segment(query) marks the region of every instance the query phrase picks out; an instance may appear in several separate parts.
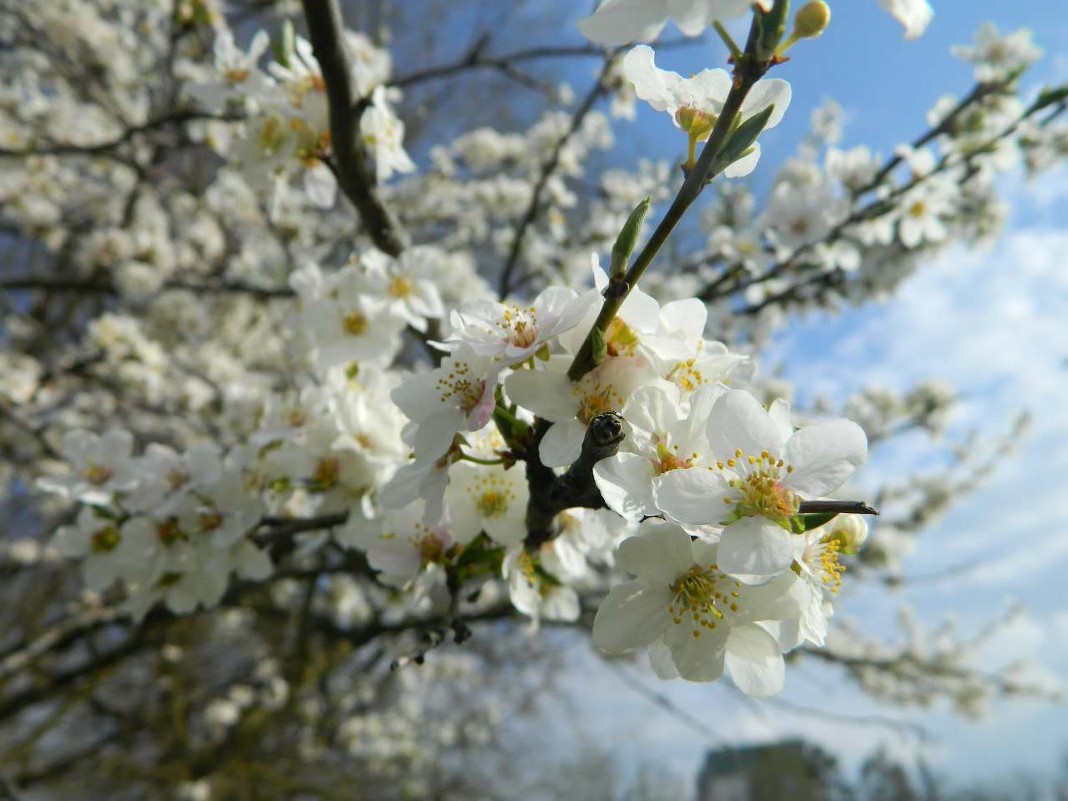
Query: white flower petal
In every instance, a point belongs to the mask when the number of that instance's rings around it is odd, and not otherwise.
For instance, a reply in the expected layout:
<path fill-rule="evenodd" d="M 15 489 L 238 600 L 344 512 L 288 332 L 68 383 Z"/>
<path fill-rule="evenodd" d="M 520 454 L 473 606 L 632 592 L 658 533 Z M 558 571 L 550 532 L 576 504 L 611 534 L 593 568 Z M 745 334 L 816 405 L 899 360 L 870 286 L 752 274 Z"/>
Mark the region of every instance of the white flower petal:
<path fill-rule="evenodd" d="M 755 625 L 733 627 L 727 640 L 726 663 L 735 684 L 748 695 L 761 698 L 768 697 L 780 691 L 784 685 L 785 668 L 781 652 L 775 639 L 766 631 Z"/>
<path fill-rule="evenodd" d="M 820 497 L 836 490 L 865 460 L 867 453 L 867 441 L 863 430 L 856 424 L 847 420 L 834 420 L 806 427 L 795 433 L 786 444 L 783 455 L 787 463 L 793 467 L 793 471 L 783 482 L 786 487 L 805 496 Z"/>
<path fill-rule="evenodd" d="M 631 520 L 640 520 L 645 516 L 651 515 L 657 512 L 652 492 L 653 471 L 652 466 L 647 459 L 637 454 L 629 453 L 620 453 L 613 457 L 600 461 L 594 466 L 594 476 L 595 482 L 607 506 L 621 516 Z"/>
<path fill-rule="evenodd" d="M 543 464 L 548 467 L 562 467 L 571 465 L 580 455 L 586 428 L 576 417 L 571 419 L 555 423 L 548 429 L 539 446 L 539 456 Z"/>
<path fill-rule="evenodd" d="M 653 491 L 656 507 L 678 522 L 696 525 L 721 523 L 727 512 L 724 500 L 730 489 L 723 473 L 699 467 L 697 468 L 672 470 L 657 477 L 653 483 Z"/>
<path fill-rule="evenodd" d="M 772 522 L 762 517 L 752 517 L 740 520 L 726 527 L 722 532 L 718 554 L 718 562 L 720 570 L 747 583 L 759 583 L 771 577 L 778 576 L 790 568 L 796 551 L 794 535 Z"/>
<path fill-rule="evenodd" d="M 708 420 L 708 437 L 716 459 L 730 458 L 738 448 L 748 455 L 759 455 L 764 449 L 776 457 L 780 455 L 785 441 L 781 437 L 779 428 L 753 395 L 743 390 L 730 390 L 718 399 Z"/>
<path fill-rule="evenodd" d="M 639 535 L 625 539 L 620 545 L 618 552 L 618 563 L 622 568 L 635 575 L 647 584 L 667 587 L 694 565 L 693 552 L 689 535 L 678 526 L 671 524 L 649 524 L 644 527 Z"/>
<path fill-rule="evenodd" d="M 614 586 L 599 608 L 593 625 L 592 638 L 597 648 L 612 653 L 621 653 L 650 644 L 659 637 L 665 626 L 669 624 L 668 607 L 670 596 L 666 587 L 662 590 L 653 590 L 640 581 L 629 581 Z"/>

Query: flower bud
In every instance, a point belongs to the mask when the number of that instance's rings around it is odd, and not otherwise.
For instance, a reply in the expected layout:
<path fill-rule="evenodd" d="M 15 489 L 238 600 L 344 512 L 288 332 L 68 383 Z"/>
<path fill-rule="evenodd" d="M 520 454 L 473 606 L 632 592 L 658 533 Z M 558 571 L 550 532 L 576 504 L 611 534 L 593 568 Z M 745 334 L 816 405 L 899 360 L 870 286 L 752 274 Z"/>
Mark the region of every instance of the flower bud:
<path fill-rule="evenodd" d="M 839 514 L 824 527 L 829 531 L 823 538 L 824 541 L 837 540 L 839 544 L 839 549 L 842 553 L 851 554 L 856 554 L 868 538 L 868 525 L 863 515 L 853 514 Z"/>
<path fill-rule="evenodd" d="M 806 38 L 815 38 L 820 36 L 829 24 L 831 15 L 830 8 L 824 0 L 812 0 L 797 11 L 794 18 L 794 27 L 790 38 L 794 40 Z"/>
<path fill-rule="evenodd" d="M 702 140 L 710 134 L 716 121 L 716 117 L 693 107 L 680 107 L 676 113 L 675 119 L 681 129 L 687 133 L 694 140 Z"/>

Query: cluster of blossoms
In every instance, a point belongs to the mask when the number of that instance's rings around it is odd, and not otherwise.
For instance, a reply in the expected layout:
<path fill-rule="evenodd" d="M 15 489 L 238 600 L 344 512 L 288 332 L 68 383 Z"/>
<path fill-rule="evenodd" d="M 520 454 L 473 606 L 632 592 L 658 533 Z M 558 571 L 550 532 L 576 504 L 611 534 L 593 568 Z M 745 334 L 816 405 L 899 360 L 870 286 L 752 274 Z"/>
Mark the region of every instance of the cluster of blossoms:
<path fill-rule="evenodd" d="M 190 68 L 188 93 L 200 106 L 222 117 L 227 113 L 240 115 L 240 125 L 214 124 L 206 133 L 210 145 L 239 164 L 253 165 L 265 189 L 274 177 L 286 183 L 299 176 L 306 194 L 317 206 L 328 208 L 334 205 L 338 188 L 333 173 L 324 161 L 331 150 L 329 112 L 322 71 L 308 41 L 287 30 L 266 69 L 259 64 L 271 43 L 266 32 L 261 30 L 252 40 L 247 51 L 240 50 L 228 28 L 221 29 L 215 40 L 213 70 Z M 390 52 L 375 47 L 365 35 L 346 29 L 343 42 L 353 65 L 351 77 L 358 100 L 369 104 L 360 117 L 360 140 L 374 158 L 377 179 L 383 182 L 395 173 L 409 173 L 416 167 L 403 148 L 404 125 L 391 108 L 400 97 L 399 90 L 385 86 L 391 72 Z"/>
<path fill-rule="evenodd" d="M 740 327 L 758 345 L 777 310 L 833 298 L 866 299 L 884 293 L 913 268 L 920 253 L 966 234 L 985 235 L 1000 218 L 991 176 L 1059 146 L 1010 88 L 1037 52 L 1027 37 L 983 31 L 976 47 L 962 51 L 988 89 L 962 112 L 948 99 L 931 111 L 932 137 L 884 161 L 865 148 L 840 150 L 834 109 L 819 114 L 814 135 L 776 177 L 762 212 L 746 189 L 730 183 L 706 215 L 707 244 L 678 269 L 644 282 L 666 301 L 621 281 L 615 254 L 609 275 L 589 253 L 606 251 L 642 197 L 663 200 L 670 168 L 653 164 L 603 174 L 587 220 L 575 213 L 584 160 L 612 143 L 605 116 L 548 113 L 522 135 L 478 128 L 431 152 L 428 171 L 382 191 L 421 244 L 390 255 L 361 238 L 350 253 L 351 221 L 337 211 L 326 79 L 309 42 L 284 34 L 265 68 L 269 37 L 261 32 L 243 51 L 226 25 L 217 23 L 211 62 L 180 61 L 183 92 L 207 115 L 185 131 L 195 142 L 228 158 L 204 190 L 145 191 L 121 209 L 101 200 L 102 225 L 89 237 L 56 236 L 55 247 L 71 248 L 81 272 L 131 305 L 93 318 L 85 341 L 98 357 L 85 368 L 142 406 L 128 428 L 91 433 L 93 394 L 74 402 L 59 449 L 68 466 L 38 480 L 38 488 L 81 506 L 74 524 L 61 527 L 53 543 L 60 553 L 80 560 L 87 588 L 117 594 L 136 617 L 162 602 L 176 614 L 219 604 L 235 583 L 266 581 L 282 556 L 353 552 L 413 610 L 476 611 L 493 602 L 493 586 L 531 620 L 577 621 L 603 595 L 593 626 L 594 642 L 609 653 L 648 647 L 658 674 L 708 682 L 727 669 L 739 687 L 755 696 L 775 693 L 783 683 L 783 653 L 804 643 L 824 645 L 846 554 L 856 553 L 868 531 L 860 516 L 815 517 L 803 505 L 835 495 L 867 456 L 865 431 L 844 419 L 801 426 L 736 343 Z M 636 97 L 669 114 L 687 141 L 684 173 L 696 169 L 698 144 L 711 140 L 737 82 L 724 70 L 705 70 L 689 78 L 656 68 L 652 49 L 640 44 L 621 58 L 616 79 L 621 108 Z M 404 150 L 388 53 L 355 32 L 344 31 L 362 143 L 379 182 L 415 169 Z M 686 34 L 753 9 L 747 2 L 607 0 L 582 28 L 602 42 L 653 38 L 671 16 Z M 791 103 L 789 83 L 765 77 L 750 86 L 730 133 L 778 125 Z M 612 411 L 625 421 L 617 450 L 589 467 L 588 492 L 569 506 L 557 497 L 580 470 L 594 423 Z M 151 414 L 177 385 L 181 407 L 220 429 L 212 444 Z M 6 400 L 47 402 L 54 391 L 33 366 L 12 360 Z M 487 255 L 511 257 L 501 281 L 507 291 L 512 267 L 541 292 L 492 294 L 474 266 Z M 112 172 L 48 162 L 42 167 L 61 188 L 88 176 L 103 199 Z M 729 180 L 749 174 L 761 157 L 756 134 L 716 170 Z M 886 3 L 914 34 L 930 19 L 925 2 Z M 25 225 L 46 226 L 65 212 L 61 203 L 18 208 Z M 153 164 L 110 164 L 122 188 Z M 525 235 L 502 223 L 524 217 L 545 210 Z M 231 697 L 215 709 L 220 726 L 243 705 Z M 605 323 L 599 315 L 622 289 L 626 297 Z M 591 366 L 575 374 L 585 348 L 595 341 Z M 29 175 L 12 180 L 7 194 L 26 193 Z M 546 507 L 552 511 L 543 531 L 531 524 Z M 420 366 L 414 352 L 426 352 L 435 364 Z M 277 533 L 296 532 L 279 549 Z"/>

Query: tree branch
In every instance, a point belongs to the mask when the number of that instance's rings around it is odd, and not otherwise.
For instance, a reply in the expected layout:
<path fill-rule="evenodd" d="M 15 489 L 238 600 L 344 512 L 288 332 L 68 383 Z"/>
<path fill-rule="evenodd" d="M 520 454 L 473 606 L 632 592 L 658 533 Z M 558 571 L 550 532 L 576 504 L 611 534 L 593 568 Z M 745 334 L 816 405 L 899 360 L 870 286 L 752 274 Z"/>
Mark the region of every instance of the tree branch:
<path fill-rule="evenodd" d="M 358 138 L 358 124 L 363 107 L 353 109 L 355 100 L 352 82 L 352 65 L 343 38 L 344 24 L 337 0 L 302 0 L 303 7 L 313 50 L 321 69 L 329 108 L 330 129 L 334 171 L 341 190 L 354 205 L 368 233 L 378 249 L 394 257 L 399 256 L 408 245 L 408 238 L 399 221 L 381 199 L 376 189 L 376 179 L 369 165 L 370 157 Z"/>

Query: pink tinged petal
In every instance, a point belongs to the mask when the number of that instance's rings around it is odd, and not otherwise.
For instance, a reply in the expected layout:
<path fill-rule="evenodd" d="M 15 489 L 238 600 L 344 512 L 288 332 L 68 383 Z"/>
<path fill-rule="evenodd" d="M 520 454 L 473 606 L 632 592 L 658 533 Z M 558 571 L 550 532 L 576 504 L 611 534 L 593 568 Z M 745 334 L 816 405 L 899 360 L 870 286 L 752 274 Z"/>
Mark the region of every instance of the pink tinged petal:
<path fill-rule="evenodd" d="M 745 694 L 763 699 L 777 693 L 783 688 L 785 673 L 783 658 L 777 642 L 768 632 L 756 625 L 733 627 L 727 640 L 726 663 L 733 681 Z"/>
<path fill-rule="evenodd" d="M 621 653 L 650 644 L 659 638 L 665 627 L 671 624 L 668 611 L 670 596 L 666 587 L 662 589 L 650 588 L 640 581 L 630 581 L 614 586 L 599 608 L 593 625 L 592 638 L 597 648 L 612 653 Z"/>
<path fill-rule="evenodd" d="M 651 524 L 643 528 L 639 535 L 625 539 L 618 549 L 618 565 L 648 584 L 667 588 L 681 575 L 694 566 L 693 551 L 689 535 L 675 524 Z"/>
<path fill-rule="evenodd" d="M 864 432 L 857 424 L 847 420 L 834 420 L 806 427 L 795 433 L 786 444 L 783 457 L 794 470 L 783 482 L 784 486 L 804 496 L 811 497 L 821 497 L 837 489 L 867 457 L 867 440 Z"/>
<path fill-rule="evenodd" d="M 562 467 L 570 465 L 579 457 L 586 428 L 579 420 L 574 418 L 561 422 L 555 423 L 548 429 L 539 446 L 539 456 L 543 464 L 548 467 Z"/>
<path fill-rule="evenodd" d="M 765 449 L 774 457 L 780 456 L 785 441 L 781 436 L 778 426 L 753 395 L 743 390 L 730 390 L 718 399 L 712 411 L 708 424 L 708 437 L 716 458 L 724 460 L 731 457 L 738 448 L 746 454 L 757 456 Z"/>
<path fill-rule="evenodd" d="M 729 626 L 722 622 L 714 629 L 705 628 L 694 622 L 690 616 L 684 616 L 680 624 L 670 623 L 664 635 L 664 642 L 670 648 L 673 661 L 681 677 L 688 680 L 706 682 L 714 681 L 722 675 L 727 638 L 730 630 Z"/>
<path fill-rule="evenodd" d="M 725 474 L 700 467 L 696 468 L 671 470 L 654 479 L 653 492 L 657 508 L 678 522 L 697 525 L 710 524 L 719 524 L 730 511 L 724 501 L 730 491 Z"/>
<path fill-rule="evenodd" d="M 772 522 L 760 517 L 753 517 L 740 520 L 726 527 L 721 536 L 718 554 L 718 563 L 720 570 L 746 583 L 759 583 L 788 571 L 793 561 L 795 552 L 794 535 Z"/>
<path fill-rule="evenodd" d="M 634 41 L 649 41 L 656 38 L 666 23 L 668 14 L 665 0 L 606 0 L 594 14 L 579 21 L 578 26 L 583 35 L 595 42 L 605 45 L 619 45 Z"/>
<path fill-rule="evenodd" d="M 621 453 L 611 458 L 600 461 L 594 466 L 594 478 L 601 495 L 608 507 L 623 517 L 632 520 L 639 520 L 643 517 L 657 513 L 652 491 L 653 470 L 649 460 L 637 454 Z"/>

